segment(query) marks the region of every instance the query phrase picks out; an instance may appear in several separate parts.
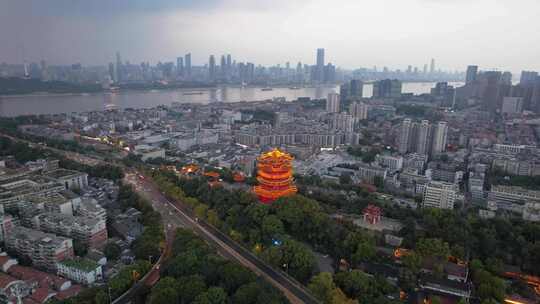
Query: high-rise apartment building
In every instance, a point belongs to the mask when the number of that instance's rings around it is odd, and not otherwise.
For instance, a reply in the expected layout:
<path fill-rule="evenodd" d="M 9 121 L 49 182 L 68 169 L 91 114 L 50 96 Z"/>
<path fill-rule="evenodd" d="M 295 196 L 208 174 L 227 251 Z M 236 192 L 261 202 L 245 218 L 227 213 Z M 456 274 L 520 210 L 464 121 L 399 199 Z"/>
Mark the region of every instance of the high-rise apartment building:
<path fill-rule="evenodd" d="M 523 110 L 523 98 L 521 97 L 504 97 L 503 100 L 501 112 L 504 114 L 517 114 L 522 112 Z"/>
<path fill-rule="evenodd" d="M 415 143 L 415 152 L 421 154 L 429 154 L 431 133 L 431 123 L 427 120 L 423 120 L 418 124 L 416 124 L 415 129 L 415 137 L 414 135 Z"/>
<path fill-rule="evenodd" d="M 499 105 L 501 100 L 501 81 L 502 73 L 498 71 L 488 71 L 481 73 L 478 77 L 482 84 L 484 90 L 482 96 L 483 105 L 485 109 L 494 114 L 500 107 Z"/>
<path fill-rule="evenodd" d="M 331 127 L 333 130 L 342 131 L 346 133 L 352 133 L 354 129 L 354 117 L 350 114 L 344 112 L 342 113 L 333 113 L 333 114 L 330 119 L 330 123 Z"/>
<path fill-rule="evenodd" d="M 397 142 L 398 150 L 401 154 L 412 153 L 417 153 L 423 155 L 428 155 L 435 156 L 445 151 L 447 142 L 448 127 L 446 122 L 441 121 L 434 125 L 433 125 L 427 120 L 423 120 L 420 122 L 414 122 L 410 119 L 406 117 L 400 126 Z"/>
<path fill-rule="evenodd" d="M 340 95 L 336 93 L 329 93 L 327 98 L 326 105 L 326 112 L 331 113 L 339 113 L 340 111 Z"/>
<path fill-rule="evenodd" d="M 435 64 L 435 59 L 432 58 L 431 60 L 430 67 L 430 74 L 434 74 L 435 72 L 436 67 Z"/>
<path fill-rule="evenodd" d="M 522 71 L 520 79 L 520 85 L 527 86 L 533 84 L 535 84 L 538 80 L 539 79 L 538 76 L 539 76 L 538 72 L 532 71 Z"/>
<path fill-rule="evenodd" d="M 324 70 L 323 81 L 327 83 L 331 83 L 335 82 L 336 69 L 335 66 L 330 63 L 328 63 L 324 68 Z"/>
<path fill-rule="evenodd" d="M 433 136 L 433 141 L 431 153 L 433 155 L 438 155 L 445 151 L 446 149 L 448 126 L 446 122 L 442 121 L 441 121 L 434 125 Z"/>
<path fill-rule="evenodd" d="M 413 128 L 413 123 L 411 119 L 407 118 L 402 122 L 399 132 L 398 145 L 398 150 L 401 154 L 405 154 L 410 151 L 409 150 L 411 145 L 412 134 Z"/>
<path fill-rule="evenodd" d="M 368 114 L 369 106 L 366 104 L 362 102 L 352 102 L 349 107 L 349 112 L 355 119 L 360 120 L 365 120 L 368 118 Z"/>

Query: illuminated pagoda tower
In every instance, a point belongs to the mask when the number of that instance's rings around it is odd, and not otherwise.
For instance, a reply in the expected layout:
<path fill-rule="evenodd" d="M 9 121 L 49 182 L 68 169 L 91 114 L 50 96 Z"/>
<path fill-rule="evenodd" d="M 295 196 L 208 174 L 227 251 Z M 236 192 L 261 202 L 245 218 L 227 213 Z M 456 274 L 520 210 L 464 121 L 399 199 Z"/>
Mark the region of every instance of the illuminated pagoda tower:
<path fill-rule="evenodd" d="M 265 153 L 258 157 L 257 170 L 258 168 L 257 178 L 259 185 L 254 187 L 254 191 L 258 197 L 260 202 L 268 204 L 281 197 L 295 194 L 297 191 L 297 187 L 293 184 L 292 156 L 277 149 L 273 149 L 272 151 Z"/>

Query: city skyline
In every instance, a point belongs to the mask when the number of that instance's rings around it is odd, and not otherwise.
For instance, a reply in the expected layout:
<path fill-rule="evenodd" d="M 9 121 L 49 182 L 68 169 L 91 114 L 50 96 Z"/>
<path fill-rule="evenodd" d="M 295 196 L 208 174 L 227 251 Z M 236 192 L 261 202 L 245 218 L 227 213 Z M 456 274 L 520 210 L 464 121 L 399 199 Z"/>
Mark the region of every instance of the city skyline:
<path fill-rule="evenodd" d="M 476 64 L 490 69 L 509 70 L 516 74 L 522 70 L 539 70 L 540 66 L 533 60 L 540 47 L 538 43 L 529 39 L 539 28 L 539 23 L 530 21 L 540 5 L 530 0 L 519 1 L 521 5 L 511 6 L 500 1 L 490 2 L 489 10 L 485 9 L 487 1 L 481 0 L 470 3 L 461 0 L 451 4 L 443 1 L 411 0 L 397 3 L 390 0 L 374 2 L 358 1 L 344 1 L 340 7 L 331 7 L 322 1 L 269 2 L 265 1 L 182 1 L 178 3 L 160 0 L 153 3 L 118 1 L 111 5 L 98 1 L 90 3 L 55 2 L 55 6 L 42 2 L 27 0 L 0 4 L 0 36 L 4 37 L 0 49 L 0 62 L 15 62 L 47 60 L 51 64 L 67 64 L 80 62 L 84 65 L 103 65 L 113 60 L 117 50 L 132 62 L 173 60 L 181 54 L 193 53 L 193 65 L 200 65 L 207 61 L 209 55 L 219 53 L 234 54 L 243 61 L 260 63 L 267 66 L 288 62 L 314 64 L 313 49 L 325 47 L 327 60 L 338 67 L 349 69 L 374 66 L 405 70 L 408 64 L 420 69 L 434 57 L 438 66 L 446 70 L 463 70 L 467 64 Z M 520 40 L 510 33 L 518 29 Z M 498 35 L 500 31 L 509 35 Z"/>

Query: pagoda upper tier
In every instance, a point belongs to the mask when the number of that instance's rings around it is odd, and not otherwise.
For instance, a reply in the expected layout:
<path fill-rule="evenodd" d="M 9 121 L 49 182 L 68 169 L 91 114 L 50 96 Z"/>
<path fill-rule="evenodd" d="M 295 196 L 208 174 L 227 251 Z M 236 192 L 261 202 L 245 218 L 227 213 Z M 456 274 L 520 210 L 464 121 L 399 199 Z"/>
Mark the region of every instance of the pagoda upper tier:
<path fill-rule="evenodd" d="M 295 194 L 297 192 L 297 188 L 294 184 L 292 162 L 294 158 L 289 154 L 276 149 L 271 151 L 263 154 L 258 158 L 257 170 L 258 168 L 257 179 L 259 185 L 254 187 L 254 191 L 262 203 L 270 203 L 281 197 Z"/>

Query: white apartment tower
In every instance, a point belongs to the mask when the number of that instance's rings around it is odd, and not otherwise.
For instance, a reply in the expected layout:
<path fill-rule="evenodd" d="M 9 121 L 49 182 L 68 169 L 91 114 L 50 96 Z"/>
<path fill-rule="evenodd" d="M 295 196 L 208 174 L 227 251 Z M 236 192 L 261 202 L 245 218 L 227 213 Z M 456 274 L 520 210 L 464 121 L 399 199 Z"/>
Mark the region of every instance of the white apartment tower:
<path fill-rule="evenodd" d="M 327 98 L 326 107 L 326 112 L 331 113 L 339 113 L 340 111 L 340 95 L 336 93 L 329 93 Z"/>
<path fill-rule="evenodd" d="M 447 140 L 448 126 L 446 122 L 441 121 L 435 126 L 434 127 L 433 136 L 432 155 L 437 155 L 442 153 L 445 152 Z"/>
<path fill-rule="evenodd" d="M 415 151 L 420 154 L 424 154 L 424 155 L 429 153 L 430 144 L 431 126 L 430 122 L 427 120 L 422 120 L 422 122 L 421 123 L 417 125 L 417 131 L 415 139 L 416 141 L 416 147 Z"/>
<path fill-rule="evenodd" d="M 413 124 L 411 119 L 407 118 L 403 120 L 399 134 L 398 150 L 401 154 L 405 154 L 409 151 L 411 135 L 412 135 Z"/>
<path fill-rule="evenodd" d="M 454 205 L 457 195 L 457 190 L 456 185 L 451 183 L 431 181 L 425 188 L 423 198 L 423 206 L 427 207 L 443 209 L 453 209 Z"/>

